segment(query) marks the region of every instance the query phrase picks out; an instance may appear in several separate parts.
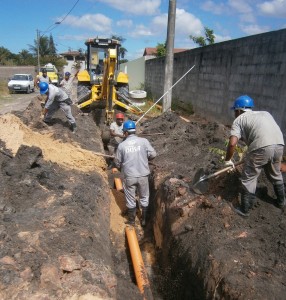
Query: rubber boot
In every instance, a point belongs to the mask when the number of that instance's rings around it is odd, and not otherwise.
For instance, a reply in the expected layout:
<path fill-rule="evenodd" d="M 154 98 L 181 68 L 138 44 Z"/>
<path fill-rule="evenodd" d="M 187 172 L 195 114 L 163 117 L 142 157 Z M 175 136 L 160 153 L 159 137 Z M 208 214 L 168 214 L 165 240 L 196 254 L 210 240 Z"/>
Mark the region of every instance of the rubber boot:
<path fill-rule="evenodd" d="M 141 226 L 144 227 L 146 226 L 146 220 L 148 207 L 142 207 L 142 215 L 141 222 Z"/>
<path fill-rule="evenodd" d="M 128 208 L 128 221 L 125 223 L 132 226 L 135 226 L 136 210 L 136 206 L 135 208 Z"/>
<path fill-rule="evenodd" d="M 275 193 L 277 198 L 276 201 L 276 205 L 280 208 L 284 208 L 285 206 L 285 196 L 284 185 L 283 183 L 278 185 L 273 185 Z"/>
<path fill-rule="evenodd" d="M 71 123 L 71 131 L 74 133 L 75 132 L 77 127 L 76 124 L 77 123 Z"/>
<path fill-rule="evenodd" d="M 245 190 L 244 189 L 241 193 L 241 204 L 239 208 L 235 208 L 236 213 L 244 217 L 249 217 L 249 210 L 253 207 L 255 199 L 255 195 Z"/>

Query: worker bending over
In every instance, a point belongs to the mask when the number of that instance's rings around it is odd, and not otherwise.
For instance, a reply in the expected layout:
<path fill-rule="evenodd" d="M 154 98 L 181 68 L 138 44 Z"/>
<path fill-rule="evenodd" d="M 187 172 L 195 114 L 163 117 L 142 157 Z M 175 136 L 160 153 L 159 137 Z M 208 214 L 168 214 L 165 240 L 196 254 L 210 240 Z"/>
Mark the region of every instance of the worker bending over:
<path fill-rule="evenodd" d="M 123 185 L 126 201 L 126 205 L 128 209 L 128 224 L 135 226 L 136 208 L 136 191 L 138 192 L 140 205 L 142 209 L 142 216 L 141 225 L 146 226 L 146 216 L 149 203 L 149 177 L 150 171 L 148 161 L 156 157 L 156 152 L 147 139 L 136 136 L 136 124 L 132 121 L 129 120 L 124 122 L 123 129 L 125 140 L 119 144 L 116 154 L 115 161 L 116 166 L 120 169 L 124 176 Z"/>
<path fill-rule="evenodd" d="M 41 95 L 47 95 L 47 100 L 45 104 L 43 114 L 44 112 L 44 119 L 43 121 L 48 124 L 52 123 L 51 122 L 52 117 L 54 114 L 58 109 L 62 109 L 66 116 L 70 124 L 72 132 L 75 132 L 76 128 L 76 123 L 71 111 L 71 106 L 72 102 L 64 90 L 55 86 L 52 84 L 48 84 L 45 82 L 41 82 L 39 85 Z"/>
<path fill-rule="evenodd" d="M 249 216 L 249 210 L 252 208 L 255 201 L 255 196 L 257 180 L 263 168 L 268 178 L 273 185 L 275 193 L 277 198 L 275 203 L 280 208 L 285 207 L 285 194 L 282 174 L 280 170 L 284 144 L 283 135 L 279 127 L 270 113 L 263 111 L 252 111 L 254 104 L 253 99 L 246 95 L 242 95 L 236 99 L 232 108 L 235 112 L 235 119 L 232 125 L 225 160 L 225 165 L 235 167 L 231 159 L 233 155 L 239 139 L 242 139 L 248 147 L 248 150 L 245 159 L 241 177 L 242 190 L 241 191 L 241 202 L 240 207 L 236 209 L 237 213 L 245 217 Z"/>

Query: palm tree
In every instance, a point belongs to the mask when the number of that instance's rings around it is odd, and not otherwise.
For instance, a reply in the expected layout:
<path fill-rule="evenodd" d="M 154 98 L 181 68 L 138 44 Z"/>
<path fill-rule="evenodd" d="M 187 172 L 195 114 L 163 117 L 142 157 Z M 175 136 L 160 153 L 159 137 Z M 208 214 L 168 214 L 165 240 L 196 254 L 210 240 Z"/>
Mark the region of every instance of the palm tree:
<path fill-rule="evenodd" d="M 40 56 L 43 56 L 51 54 L 50 52 L 49 43 L 49 38 L 45 36 L 40 36 L 38 40 L 35 40 L 34 41 L 34 45 L 27 45 L 29 46 L 29 50 L 33 53 L 34 56 L 37 56 L 38 52 L 38 47 Z M 38 46 L 38 42 L 39 40 L 39 48 Z"/>

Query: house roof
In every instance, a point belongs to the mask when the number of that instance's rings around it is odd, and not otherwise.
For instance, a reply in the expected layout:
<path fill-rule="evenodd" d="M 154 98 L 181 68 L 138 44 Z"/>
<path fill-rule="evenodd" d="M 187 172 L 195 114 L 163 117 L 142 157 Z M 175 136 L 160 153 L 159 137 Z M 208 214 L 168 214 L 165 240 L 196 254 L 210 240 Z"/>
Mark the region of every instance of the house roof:
<path fill-rule="evenodd" d="M 156 56 L 157 50 L 157 48 L 152 47 L 149 47 L 145 48 L 143 55 L 144 56 Z M 176 48 L 174 48 L 174 53 L 177 53 L 182 52 L 190 49 Z"/>

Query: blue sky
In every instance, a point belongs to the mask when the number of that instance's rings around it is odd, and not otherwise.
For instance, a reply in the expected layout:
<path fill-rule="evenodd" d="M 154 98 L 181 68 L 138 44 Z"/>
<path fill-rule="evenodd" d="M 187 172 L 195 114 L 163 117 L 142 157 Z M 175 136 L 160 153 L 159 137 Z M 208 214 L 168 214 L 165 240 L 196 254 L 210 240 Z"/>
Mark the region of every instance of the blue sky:
<path fill-rule="evenodd" d="M 159 43 L 164 43 L 166 38 L 169 0 L 51 0 L 47 1 L 31 0 L 2 0 L 0 14 L 1 21 L 0 30 L 0 46 L 7 48 L 13 53 L 17 53 L 24 49 L 29 49 L 29 44 L 34 44 L 37 29 L 40 30 L 40 34 L 53 35 L 58 52 L 66 52 L 69 48 L 73 50 L 85 49 L 84 41 L 88 38 L 97 37 L 109 37 L 113 35 L 121 36 L 127 40 L 122 44 L 127 50 L 126 59 L 131 60 L 142 56 L 146 47 L 155 47 Z M 189 39 L 189 35 L 202 36 L 205 26 L 215 31 L 216 42 L 244 37 L 250 35 L 286 28 L 286 0 L 272 0 L 268 1 L 246 0 L 207 1 L 201 0 L 177 0 L 175 42 L 175 48 L 193 48 L 197 46 Z M 61 24 L 55 25 L 56 21 Z"/>

